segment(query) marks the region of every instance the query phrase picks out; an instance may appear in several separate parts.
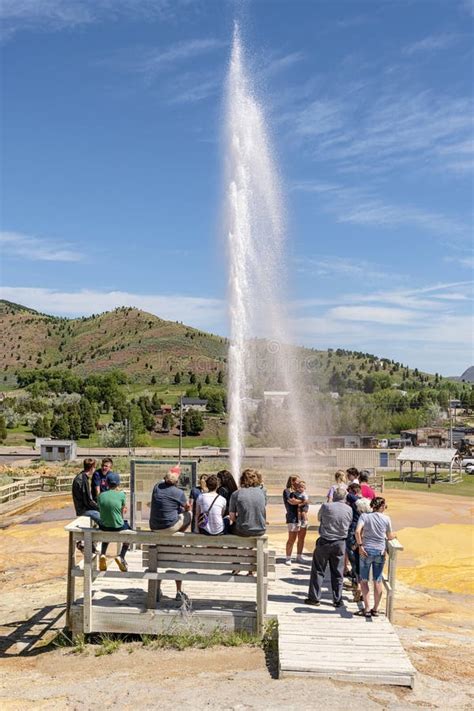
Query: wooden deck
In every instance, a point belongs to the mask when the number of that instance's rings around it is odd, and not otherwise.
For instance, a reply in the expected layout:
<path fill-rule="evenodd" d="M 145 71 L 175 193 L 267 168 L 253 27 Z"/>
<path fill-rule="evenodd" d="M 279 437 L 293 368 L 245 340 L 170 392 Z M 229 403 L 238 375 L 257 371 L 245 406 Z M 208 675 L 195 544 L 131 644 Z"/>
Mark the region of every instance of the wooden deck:
<path fill-rule="evenodd" d="M 392 625 L 384 615 L 370 621 L 354 616 L 358 608 L 349 591 L 344 597 L 346 607 L 334 609 L 326 587 L 321 606 L 316 608 L 302 604 L 307 594 L 310 566 L 310 557 L 305 564 L 294 564 L 290 567 L 278 562 L 276 568 L 276 579 L 269 583 L 267 619 L 278 619 L 279 668 L 281 676 L 300 675 L 330 678 L 347 681 L 414 686 L 415 671 Z M 175 601 L 175 584 L 171 578 L 162 581 L 162 597 L 155 610 L 147 608 L 147 580 L 130 579 L 116 567 L 114 560 L 109 558 L 109 572 L 100 574 L 92 584 L 92 604 L 93 630 L 107 632 L 149 634 L 172 633 L 184 627 L 202 631 L 210 630 L 216 627 L 254 631 L 256 627 L 255 591 L 253 586 L 240 584 L 238 576 L 233 582 L 185 582 L 184 589 L 191 599 L 189 605 Z M 78 631 L 82 628 L 83 616 L 82 598 L 78 598 L 71 608 L 70 623 L 72 629 Z M 130 551 L 127 557 L 131 573 L 142 570 L 142 551 Z"/>
<path fill-rule="evenodd" d="M 320 607 L 304 606 L 303 601 L 307 597 L 310 563 L 309 558 L 307 564 L 293 564 L 291 568 L 281 564 L 277 565 L 276 579 L 270 586 L 268 608 L 268 613 L 278 618 L 279 667 L 280 676 L 301 675 L 375 684 L 389 684 L 414 687 L 415 670 L 402 646 L 395 630 L 385 615 L 369 620 L 353 615 L 360 607 L 352 601 L 352 595 L 349 590 L 343 596 L 345 607 L 333 608 L 327 580 Z"/>

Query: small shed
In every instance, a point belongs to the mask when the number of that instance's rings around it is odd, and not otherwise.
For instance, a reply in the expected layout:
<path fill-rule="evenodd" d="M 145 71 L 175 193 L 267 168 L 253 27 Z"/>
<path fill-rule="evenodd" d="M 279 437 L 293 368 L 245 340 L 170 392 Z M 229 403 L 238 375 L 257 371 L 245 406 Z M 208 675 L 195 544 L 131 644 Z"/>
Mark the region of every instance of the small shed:
<path fill-rule="evenodd" d="M 400 453 L 397 458 L 400 469 L 400 479 L 404 479 L 403 467 L 405 463 L 410 463 L 410 476 L 414 475 L 414 463 L 422 463 L 425 480 L 428 480 L 427 466 L 433 466 L 435 479 L 440 468 L 449 469 L 449 481 L 453 483 L 453 469 L 458 469 L 460 476 L 461 472 L 461 460 L 458 455 L 458 451 L 454 448 L 424 447 L 405 447 Z"/>
<path fill-rule="evenodd" d="M 43 440 L 40 445 L 41 459 L 48 461 L 70 461 L 76 459 L 76 442 L 71 440 Z"/>

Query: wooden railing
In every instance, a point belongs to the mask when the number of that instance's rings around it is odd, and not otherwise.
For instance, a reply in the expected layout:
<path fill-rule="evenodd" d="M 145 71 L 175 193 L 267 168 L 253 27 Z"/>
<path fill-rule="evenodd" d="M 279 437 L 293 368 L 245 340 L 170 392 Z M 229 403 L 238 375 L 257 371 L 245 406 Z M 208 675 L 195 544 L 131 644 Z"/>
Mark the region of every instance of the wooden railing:
<path fill-rule="evenodd" d="M 394 605 L 394 601 L 396 584 L 396 578 L 397 560 L 398 552 L 403 551 L 403 547 L 397 539 L 392 540 L 387 542 L 387 548 L 388 564 L 387 577 L 383 576 L 383 583 L 386 593 L 386 615 L 389 620 L 392 621 Z"/>
<path fill-rule="evenodd" d="M 14 478 L 12 483 L 0 487 L 0 505 L 8 502 L 32 492 L 63 492 L 71 490 L 72 483 L 76 475 L 60 475 L 58 476 L 42 474 L 28 477 L 18 478 Z M 130 485 L 130 473 L 121 475 L 121 486 L 128 489 Z"/>

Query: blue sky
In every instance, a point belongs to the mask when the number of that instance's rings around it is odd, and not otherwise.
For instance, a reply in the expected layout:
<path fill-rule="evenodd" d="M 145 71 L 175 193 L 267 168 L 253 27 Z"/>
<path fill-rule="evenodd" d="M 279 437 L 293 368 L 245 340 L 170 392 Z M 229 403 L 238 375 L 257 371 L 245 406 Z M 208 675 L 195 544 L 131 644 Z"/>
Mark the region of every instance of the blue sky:
<path fill-rule="evenodd" d="M 240 17 L 249 64 L 265 108 L 286 195 L 288 254 L 293 324 L 299 342 L 316 348 L 341 347 L 371 352 L 445 375 L 458 375 L 472 363 L 473 105 L 473 2 L 466 0 L 259 0 L 238 3 L 214 0 L 3 0 L 0 8 L 2 49 L 2 284 L 0 296 L 57 315 L 87 314 L 128 304 L 217 333 L 227 333 L 225 249 L 221 227 L 223 91 L 234 17 Z"/>

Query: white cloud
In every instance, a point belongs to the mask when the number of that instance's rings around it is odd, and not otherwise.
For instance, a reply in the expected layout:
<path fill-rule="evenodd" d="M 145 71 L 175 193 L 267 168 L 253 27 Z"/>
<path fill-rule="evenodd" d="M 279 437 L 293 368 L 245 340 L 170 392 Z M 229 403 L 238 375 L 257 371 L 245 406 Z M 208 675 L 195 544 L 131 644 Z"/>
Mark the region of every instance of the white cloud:
<path fill-rule="evenodd" d="M 126 15 L 130 20 L 148 18 L 172 19 L 182 7 L 189 4 L 192 0 L 3 0 L 0 4 L 0 20 L 2 24 L 1 34 L 3 39 L 11 39 L 18 31 L 29 30 L 55 31 L 103 21 L 114 21 Z"/>
<path fill-rule="evenodd" d="M 336 277 L 352 277 L 358 279 L 362 278 L 366 281 L 384 279 L 390 276 L 393 280 L 396 276 L 393 271 L 388 274 L 381 265 L 365 260 L 347 257 L 343 257 L 332 255 L 320 255 L 316 256 L 299 257 L 295 259 L 296 266 L 296 270 L 300 273 L 310 274 L 314 276 L 331 278 Z"/>
<path fill-rule="evenodd" d="M 462 267 L 469 268 L 467 269 L 474 270 L 474 256 L 468 255 L 467 256 L 445 257 L 445 261 L 455 263 Z"/>
<path fill-rule="evenodd" d="M 221 300 L 201 297 L 184 296 L 177 294 L 168 295 L 146 294 L 137 294 L 121 291 L 102 292 L 97 290 L 83 290 L 71 292 L 42 288 L 1 286 L 0 291 L 0 298 L 31 307 L 45 313 L 72 316 L 88 315 L 123 306 L 132 306 L 154 314 L 166 320 L 181 321 L 189 325 L 209 330 L 221 328 L 225 313 L 225 305 Z"/>
<path fill-rule="evenodd" d="M 456 42 L 459 36 L 453 33 L 442 33 L 444 34 L 431 35 L 407 45 L 402 49 L 402 53 L 406 56 L 411 56 L 418 53 L 431 52 L 449 48 Z"/>
<path fill-rule="evenodd" d="M 227 43 L 214 38 L 201 38 L 182 41 L 163 50 L 159 49 L 148 50 L 135 60 L 131 60 L 127 69 L 138 72 L 150 77 L 155 76 L 164 71 L 174 67 L 178 63 L 185 62 L 207 53 L 212 52 L 226 46 Z"/>
<path fill-rule="evenodd" d="M 325 211 L 335 216 L 336 221 L 342 223 L 392 228 L 403 226 L 413 226 L 438 235 L 462 236 L 470 234 L 470 228 L 456 219 L 438 212 L 434 212 L 422 209 L 412 205 L 390 203 L 377 196 L 368 188 L 353 187 L 334 183 L 302 181 L 293 183 L 292 190 L 301 192 L 314 193 L 322 197 Z"/>
<path fill-rule="evenodd" d="M 411 323 L 420 316 L 415 312 L 401 309 L 362 305 L 363 306 L 342 306 L 331 309 L 327 315 L 331 318 L 347 321 L 369 322 L 387 324 L 402 324 Z"/>
<path fill-rule="evenodd" d="M 317 100 L 301 102 L 280 115 L 279 120 L 287 125 L 291 139 L 306 143 L 316 161 L 329 161 L 338 171 L 350 173 L 363 171 L 374 175 L 383 174 L 405 167 L 418 170 L 445 171 L 460 174 L 468 169 L 472 155 L 472 96 L 444 96 L 428 90 L 416 90 L 393 83 L 373 97 L 371 81 L 360 81 L 353 86 L 349 84 L 320 94 Z"/>
<path fill-rule="evenodd" d="M 0 234 L 0 244 L 2 255 L 18 258 L 36 261 L 75 262 L 83 260 L 83 256 L 80 252 L 72 248 L 72 245 L 28 235 L 21 233 L 9 231 L 2 231 Z"/>

